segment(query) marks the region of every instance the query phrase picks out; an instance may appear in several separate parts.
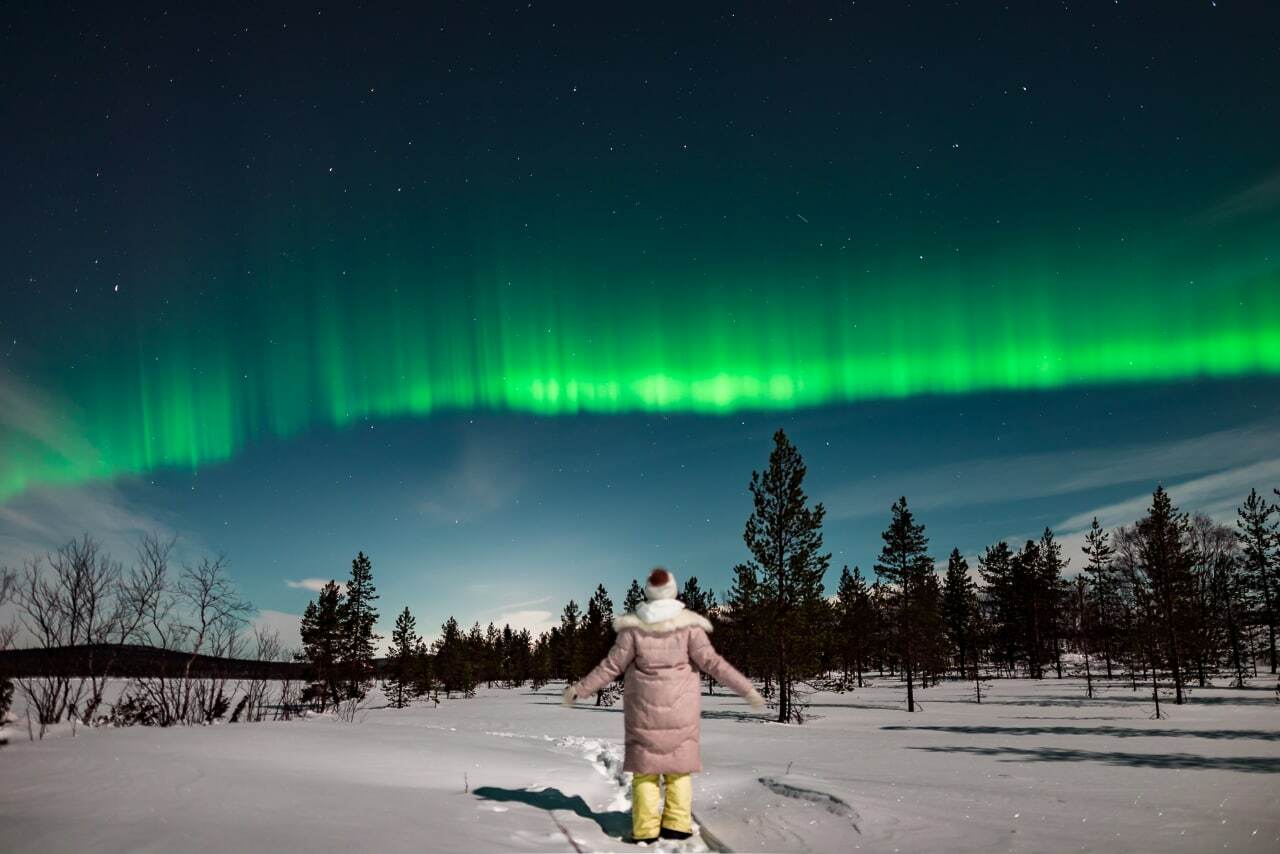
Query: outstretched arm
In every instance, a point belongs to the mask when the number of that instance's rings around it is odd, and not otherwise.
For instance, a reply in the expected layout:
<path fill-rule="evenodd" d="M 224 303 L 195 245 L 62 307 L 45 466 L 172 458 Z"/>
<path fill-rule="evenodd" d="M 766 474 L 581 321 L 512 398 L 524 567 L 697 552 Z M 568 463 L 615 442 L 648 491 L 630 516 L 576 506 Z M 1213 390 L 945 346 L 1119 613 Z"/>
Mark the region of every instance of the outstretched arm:
<path fill-rule="evenodd" d="M 565 701 L 569 702 L 586 697 L 600 690 L 623 673 L 631 662 L 635 654 L 633 632 L 624 630 L 618 636 L 612 648 L 603 660 L 589 673 L 576 683 L 565 690 Z"/>
<path fill-rule="evenodd" d="M 706 632 L 700 628 L 695 628 L 689 638 L 689 656 L 699 670 L 744 698 L 757 710 L 764 707 L 763 700 L 755 689 L 750 680 L 716 652 Z"/>

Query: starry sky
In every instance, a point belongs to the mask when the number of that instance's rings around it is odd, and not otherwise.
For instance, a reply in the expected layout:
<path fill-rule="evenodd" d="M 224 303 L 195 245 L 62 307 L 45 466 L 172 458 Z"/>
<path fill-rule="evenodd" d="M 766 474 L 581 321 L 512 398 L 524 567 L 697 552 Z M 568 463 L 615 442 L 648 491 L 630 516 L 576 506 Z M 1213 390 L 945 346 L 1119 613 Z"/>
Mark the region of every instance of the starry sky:
<path fill-rule="evenodd" d="M 1280 15 L 1274 4 L 1224 2 L 1031 4 L 955 3 L 646 4 L 633 10 L 553 3 L 282 4 L 255 11 L 33 5 L 0 23 L 0 249 L 0 563 L 12 564 L 87 529 L 125 560 L 140 530 L 178 536 L 184 556 L 224 552 L 243 591 L 286 634 L 321 580 L 344 577 L 357 548 L 371 554 L 386 616 L 408 604 L 428 631 L 447 616 L 541 627 L 563 602 L 603 581 L 616 596 L 655 562 L 721 590 L 740 559 L 751 469 L 765 465 L 774 429 L 784 427 L 810 463 L 809 495 L 826 503 L 833 562 L 871 566 L 892 499 L 905 493 L 928 528 L 937 557 L 1054 527 L 1072 544 L 1094 514 L 1109 525 L 1133 520 L 1158 480 L 1185 506 L 1227 518 L 1248 489 L 1280 486 Z"/>

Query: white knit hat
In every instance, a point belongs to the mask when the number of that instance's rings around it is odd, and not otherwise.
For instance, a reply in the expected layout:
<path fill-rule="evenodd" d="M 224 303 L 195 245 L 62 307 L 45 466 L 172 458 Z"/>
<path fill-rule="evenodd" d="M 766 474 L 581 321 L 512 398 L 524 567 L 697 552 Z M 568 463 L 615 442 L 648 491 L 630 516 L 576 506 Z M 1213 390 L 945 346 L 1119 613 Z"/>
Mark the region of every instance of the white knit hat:
<path fill-rule="evenodd" d="M 663 567 L 656 567 L 651 571 L 644 588 L 644 593 L 647 601 L 652 601 L 666 599 L 675 599 L 677 592 L 675 576 Z"/>

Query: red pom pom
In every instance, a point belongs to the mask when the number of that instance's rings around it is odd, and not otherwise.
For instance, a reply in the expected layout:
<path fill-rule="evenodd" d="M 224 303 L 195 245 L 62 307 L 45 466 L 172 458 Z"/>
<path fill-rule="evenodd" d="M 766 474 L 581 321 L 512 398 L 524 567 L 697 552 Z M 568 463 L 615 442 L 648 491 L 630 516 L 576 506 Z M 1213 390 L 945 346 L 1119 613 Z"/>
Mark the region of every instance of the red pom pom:
<path fill-rule="evenodd" d="M 659 567 L 654 569 L 651 573 L 648 579 L 648 584 L 655 587 L 659 587 L 669 583 L 671 576 L 665 569 Z"/>

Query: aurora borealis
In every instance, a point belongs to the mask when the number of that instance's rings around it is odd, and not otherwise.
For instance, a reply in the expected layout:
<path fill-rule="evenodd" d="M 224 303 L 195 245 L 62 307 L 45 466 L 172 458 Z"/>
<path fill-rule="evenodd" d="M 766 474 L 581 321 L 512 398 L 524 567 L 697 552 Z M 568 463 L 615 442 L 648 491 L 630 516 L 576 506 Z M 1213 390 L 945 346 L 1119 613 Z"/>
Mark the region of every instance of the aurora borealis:
<path fill-rule="evenodd" d="M 154 522 L 304 578 L 329 557 L 319 533 L 405 573 L 424 553 L 470 567 L 480 540 L 512 549 L 489 557 L 496 568 L 536 552 L 539 567 L 556 567 L 586 528 L 657 561 L 701 554 L 712 582 L 738 559 L 740 489 L 773 429 L 784 424 L 811 461 L 816 495 L 829 492 L 833 538 L 855 555 L 870 514 L 910 487 L 943 538 L 964 547 L 1125 502 L 1161 478 L 1186 478 L 1217 502 L 1263 467 L 1280 396 L 1280 80 L 1274 3 L 941 5 L 819 3 L 744 6 L 650 4 L 632 10 L 558 4 L 449 3 L 356 9 L 277 4 L 269 10 L 23 9 L 0 32 L 0 248 L 0 563 L 110 518 L 130 532 Z M 612 560 L 608 547 L 585 543 L 582 569 Z M 1104 471 L 1081 486 L 1062 471 Z M 1042 487 L 1014 483 L 1027 470 Z"/>
<path fill-rule="evenodd" d="M 955 263 L 857 278 L 842 269 L 791 288 L 783 271 L 710 270 L 707 278 L 727 284 L 695 287 L 672 283 L 657 293 L 624 274 L 561 272 L 518 287 L 503 270 L 446 288 L 431 287 L 432 273 L 371 271 L 355 274 L 267 272 L 276 285 L 265 295 L 251 294 L 231 312 L 140 330 L 131 353 L 107 348 L 69 382 L 69 396 L 83 407 L 82 421 L 69 427 L 98 453 L 83 458 L 22 446 L 6 468 L 5 493 L 14 493 L 29 483 L 90 478 L 223 461 L 252 441 L 293 436 L 313 426 L 473 409 L 568 415 L 579 413 L 680 412 L 711 414 L 845 404 L 875 398 L 1280 373 L 1280 289 L 1273 269 L 1232 267 L 1193 270 L 1175 263 L 1079 262 L 1054 275 L 1026 264 L 1007 267 Z"/>

